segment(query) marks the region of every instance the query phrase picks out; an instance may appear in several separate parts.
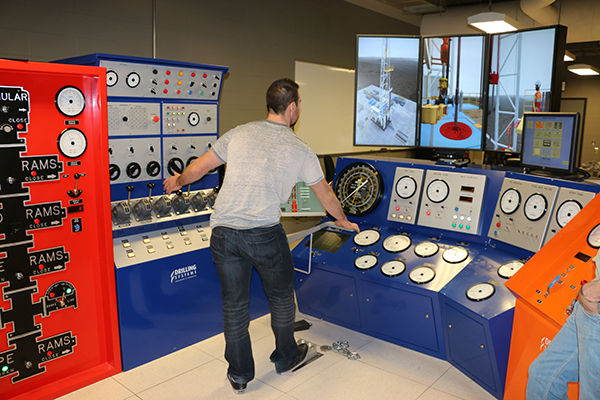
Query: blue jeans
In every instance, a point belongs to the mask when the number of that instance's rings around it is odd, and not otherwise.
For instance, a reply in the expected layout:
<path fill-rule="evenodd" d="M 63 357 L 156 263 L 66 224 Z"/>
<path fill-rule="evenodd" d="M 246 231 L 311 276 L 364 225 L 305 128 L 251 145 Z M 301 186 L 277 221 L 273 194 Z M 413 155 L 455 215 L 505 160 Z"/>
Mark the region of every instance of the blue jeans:
<path fill-rule="evenodd" d="M 270 305 L 271 325 L 276 340 L 276 348 L 270 356 L 271 361 L 275 363 L 277 369 L 285 368 L 293 364 L 298 354 L 298 350 L 294 335 L 295 310 L 294 291 L 294 266 L 287 238 L 282 224 L 274 226 L 240 230 L 217 226 L 212 230 L 211 245 L 212 256 L 221 284 L 223 308 L 224 334 L 226 342 L 225 357 L 229 364 L 228 373 L 237 383 L 246 383 L 254 378 L 255 369 L 248 329 L 250 321 L 249 304 L 251 276 L 253 268 L 257 270 Z"/>
<path fill-rule="evenodd" d="M 600 400 L 600 316 L 588 313 L 578 302 L 575 307 L 574 311 L 549 345 L 536 359 L 530 366 L 527 388 L 527 400 L 559 400 L 567 399 L 567 382 L 579 382 L 580 386 L 579 400 Z"/>

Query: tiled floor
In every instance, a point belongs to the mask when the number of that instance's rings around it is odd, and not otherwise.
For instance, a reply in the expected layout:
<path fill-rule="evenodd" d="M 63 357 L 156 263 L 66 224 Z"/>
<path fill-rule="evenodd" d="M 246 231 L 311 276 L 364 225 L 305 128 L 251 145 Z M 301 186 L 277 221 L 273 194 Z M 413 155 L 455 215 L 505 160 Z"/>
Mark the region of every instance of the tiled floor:
<path fill-rule="evenodd" d="M 242 396 L 234 394 L 226 378 L 227 365 L 224 359 L 224 338 L 221 334 L 129 371 L 121 373 L 64 396 L 59 400 L 218 400 L 222 399 L 299 400 L 331 400 L 335 399 L 378 400 L 494 400 L 492 396 L 447 362 L 359 333 L 299 313 L 296 320 L 305 319 L 313 324 L 309 330 L 296 332 L 296 337 L 319 345 L 330 344 L 336 341 L 349 341 L 349 350 L 360 354 L 360 360 L 351 360 L 334 352 L 323 352 L 324 356 L 289 376 L 280 376 L 275 373 L 274 366 L 269 360 L 269 356 L 274 347 L 274 341 L 270 326 L 269 315 L 252 321 L 250 329 L 256 366 L 256 378 L 248 384 L 248 392 Z"/>

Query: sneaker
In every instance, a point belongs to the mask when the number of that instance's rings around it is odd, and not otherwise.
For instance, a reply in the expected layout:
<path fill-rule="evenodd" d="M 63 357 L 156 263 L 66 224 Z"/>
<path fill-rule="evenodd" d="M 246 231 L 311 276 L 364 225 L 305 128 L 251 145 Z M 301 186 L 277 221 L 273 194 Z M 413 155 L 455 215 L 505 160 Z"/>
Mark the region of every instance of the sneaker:
<path fill-rule="evenodd" d="M 291 374 L 296 367 L 305 361 L 308 354 L 309 347 L 307 343 L 303 343 L 298 345 L 299 354 L 294 361 L 290 366 L 284 369 L 278 369 L 276 366 L 276 373 L 280 375 L 287 375 Z"/>
<path fill-rule="evenodd" d="M 247 383 L 237 383 L 231 375 L 227 374 L 227 377 L 230 383 L 235 394 L 242 394 L 246 393 Z"/>

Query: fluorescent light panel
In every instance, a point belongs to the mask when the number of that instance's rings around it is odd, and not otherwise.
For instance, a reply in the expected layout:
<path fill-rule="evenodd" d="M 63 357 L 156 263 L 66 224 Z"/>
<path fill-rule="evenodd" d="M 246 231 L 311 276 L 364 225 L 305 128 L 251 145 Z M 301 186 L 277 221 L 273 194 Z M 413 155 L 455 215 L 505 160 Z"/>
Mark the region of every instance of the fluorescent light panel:
<path fill-rule="evenodd" d="M 565 50 L 564 61 L 566 62 L 570 62 L 575 60 L 575 55 L 569 51 L 567 50 Z"/>
<path fill-rule="evenodd" d="M 505 14 L 492 12 L 487 12 L 478 14 L 468 17 L 468 25 L 485 32 L 492 34 L 514 31 L 518 30 L 521 26 L 520 24 Z"/>
<path fill-rule="evenodd" d="M 590 65 L 584 64 L 574 64 L 576 65 L 572 65 L 568 66 L 568 70 L 573 73 L 583 76 L 587 76 L 600 75 L 600 70 Z"/>

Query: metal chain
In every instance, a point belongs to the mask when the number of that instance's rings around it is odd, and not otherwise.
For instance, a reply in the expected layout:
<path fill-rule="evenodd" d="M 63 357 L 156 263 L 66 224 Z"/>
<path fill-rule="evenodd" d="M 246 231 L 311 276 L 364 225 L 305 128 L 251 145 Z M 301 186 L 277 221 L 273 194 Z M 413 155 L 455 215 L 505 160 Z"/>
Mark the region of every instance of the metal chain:
<path fill-rule="evenodd" d="M 333 342 L 331 346 L 325 345 L 320 346 L 321 351 L 331 351 L 329 350 L 335 351 L 342 355 L 347 357 L 348 359 L 357 360 L 361 358 L 359 354 L 355 352 L 348 351 L 349 343 L 346 341 L 337 341 Z"/>

